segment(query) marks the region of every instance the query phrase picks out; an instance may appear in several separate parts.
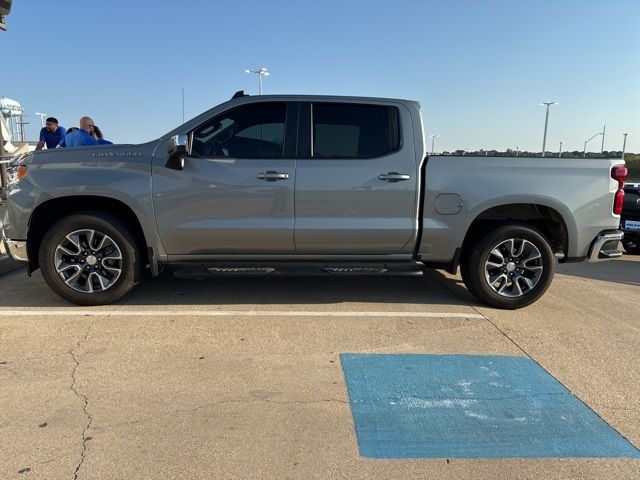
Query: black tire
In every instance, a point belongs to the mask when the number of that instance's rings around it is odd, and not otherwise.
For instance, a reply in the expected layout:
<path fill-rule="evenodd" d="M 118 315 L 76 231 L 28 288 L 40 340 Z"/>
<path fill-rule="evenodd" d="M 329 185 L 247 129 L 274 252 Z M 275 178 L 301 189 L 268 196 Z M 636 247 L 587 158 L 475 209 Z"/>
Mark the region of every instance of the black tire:
<path fill-rule="evenodd" d="M 517 309 L 530 305 L 539 299 L 549 287 L 554 275 L 556 263 L 555 256 L 548 241 L 540 231 L 525 224 L 510 224 L 497 227 L 480 235 L 476 241 L 467 242 L 461 257 L 461 272 L 464 283 L 470 292 L 481 301 L 491 306 L 503 309 Z M 508 291 L 503 294 L 492 288 L 487 277 L 492 272 L 486 273 L 485 268 L 490 258 L 495 261 L 496 257 L 492 253 L 497 246 L 510 239 L 516 239 L 516 245 L 520 245 L 518 239 L 525 240 L 533 244 L 540 254 L 539 259 L 535 260 L 535 264 L 527 268 L 526 275 L 532 274 L 528 268 L 535 269 L 540 272 L 535 278 L 529 279 L 530 282 L 537 281 L 531 289 L 525 280 L 516 279 L 517 286 L 514 286 L 514 280 L 506 277 L 503 281 L 498 280 L 500 287 L 504 283 L 511 286 L 511 294 L 517 287 L 516 296 L 505 296 Z M 508 266 L 511 270 L 501 270 L 496 276 L 503 276 L 502 272 L 511 272 L 504 275 L 518 274 L 520 270 L 512 271 L 518 267 L 513 260 Z M 524 266 L 529 260 L 525 259 L 520 266 Z M 497 268 L 492 266 L 486 268 Z"/>
<path fill-rule="evenodd" d="M 43 277 L 51 289 L 58 295 L 69 302 L 81 305 L 101 305 L 113 303 L 129 292 L 139 281 L 142 271 L 139 251 L 139 247 L 127 228 L 119 219 L 103 212 L 88 211 L 77 213 L 64 217 L 52 225 L 45 234 L 39 249 L 39 262 Z M 121 254 L 121 261 L 110 264 L 117 266 L 120 272 L 111 285 L 102 290 L 90 292 L 77 291 L 66 283 L 56 269 L 56 250 L 67 235 L 83 229 L 92 230 L 108 236 L 119 250 Z M 88 268 L 88 262 L 82 260 L 83 264 L 82 268 Z M 91 291 L 94 284 L 101 288 L 94 280 L 88 280 L 92 282 Z M 96 269 L 101 268 L 98 264 Z"/>
<path fill-rule="evenodd" d="M 623 246 L 625 250 L 628 254 L 636 255 L 640 255 L 640 237 L 625 237 L 622 241 Z"/>

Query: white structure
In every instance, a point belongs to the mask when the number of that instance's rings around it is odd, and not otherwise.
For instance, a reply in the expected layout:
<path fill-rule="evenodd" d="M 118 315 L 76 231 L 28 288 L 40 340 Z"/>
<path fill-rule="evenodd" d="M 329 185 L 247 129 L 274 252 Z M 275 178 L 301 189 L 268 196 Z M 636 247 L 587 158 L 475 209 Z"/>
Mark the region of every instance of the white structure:
<path fill-rule="evenodd" d="M 8 141 L 16 137 L 24 138 L 23 131 L 24 126 L 20 120 L 24 111 L 20 104 L 16 101 L 5 97 L 0 97 L 0 115 L 6 122 L 7 126 L 10 131 L 8 137 L 3 135 L 5 141 Z"/>
<path fill-rule="evenodd" d="M 22 138 L 24 138 L 24 124 L 22 120 L 24 114 L 24 110 L 20 104 L 16 101 L 5 97 L 0 97 L 0 130 L 2 134 L 2 138 L 5 152 L 9 154 L 17 154 L 26 152 L 36 148 L 25 143 L 20 143 Z"/>

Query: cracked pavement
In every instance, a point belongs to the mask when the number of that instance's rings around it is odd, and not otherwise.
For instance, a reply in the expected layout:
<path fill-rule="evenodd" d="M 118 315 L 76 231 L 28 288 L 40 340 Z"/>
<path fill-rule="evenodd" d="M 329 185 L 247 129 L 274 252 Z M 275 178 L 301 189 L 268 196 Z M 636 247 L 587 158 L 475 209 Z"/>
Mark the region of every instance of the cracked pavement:
<path fill-rule="evenodd" d="M 74 393 L 83 400 L 83 411 L 87 418 L 87 422 L 82 434 L 82 449 L 79 462 L 74 472 L 74 479 L 78 479 L 78 474 L 83 464 L 87 448 L 87 442 L 93 438 L 86 435 L 91 426 L 92 418 L 90 414 L 87 410 L 88 400 L 86 396 L 78 391 L 76 386 L 77 382 L 76 377 L 76 372 L 80 365 L 77 355 L 80 355 L 74 350 L 70 350 L 69 352 L 75 363 L 75 365 L 71 374 L 72 380 L 71 388 Z M 86 341 L 91 330 L 91 325 L 89 325 L 83 339 L 77 342 L 75 349 L 79 349 L 82 342 Z"/>
<path fill-rule="evenodd" d="M 99 307 L 98 311 L 122 309 L 154 310 L 154 315 L 107 315 L 77 316 L 47 315 L 47 308 L 72 308 L 49 291 L 37 272 L 31 280 L 21 271 L 0 277 L 0 479 L 139 479 L 360 478 L 631 479 L 640 478 L 640 461 L 627 459 L 377 460 L 359 457 L 339 354 L 348 352 L 501 354 L 530 356 L 636 446 L 640 444 L 640 260 L 626 255 L 621 261 L 592 265 L 563 265 L 547 295 L 535 305 L 513 313 L 479 306 L 454 276 L 433 272 L 423 279 L 224 279 L 200 282 L 172 279 L 168 274 L 148 282 L 116 306 Z M 482 314 L 483 318 L 232 316 L 177 316 L 170 313 L 209 310 L 428 312 Z M 1 316 L 2 310 L 33 309 L 33 316 Z"/>

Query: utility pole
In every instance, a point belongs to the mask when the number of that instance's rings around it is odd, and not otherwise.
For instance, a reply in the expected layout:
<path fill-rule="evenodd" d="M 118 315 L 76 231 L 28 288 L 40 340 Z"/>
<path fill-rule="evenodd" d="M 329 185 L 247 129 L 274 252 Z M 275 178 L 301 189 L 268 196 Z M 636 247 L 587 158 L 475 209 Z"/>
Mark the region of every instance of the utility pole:
<path fill-rule="evenodd" d="M 540 105 L 546 105 L 546 111 L 545 122 L 543 138 L 542 155 L 543 158 L 545 155 L 546 141 L 548 122 L 550 105 L 556 104 L 559 102 L 546 101 L 548 102 L 544 102 Z"/>
<path fill-rule="evenodd" d="M 1 161 L 4 159 L 5 154 L 3 132 L 3 128 L 4 118 L 1 112 L 0 114 L 0 200 L 4 200 L 5 198 L 7 183 L 7 173 L 6 164 Z"/>
<path fill-rule="evenodd" d="M 516 149 L 516 156 L 519 156 L 519 146 L 517 146 Z"/>
<path fill-rule="evenodd" d="M 605 135 L 606 125 L 603 126 L 602 136 L 601 151 L 601 156 L 603 153 L 604 143 L 605 139 Z"/>
<path fill-rule="evenodd" d="M 40 116 L 41 120 L 41 125 L 44 129 L 45 125 L 45 119 L 47 116 L 47 114 L 36 112 L 36 115 Z"/>
<path fill-rule="evenodd" d="M 253 73 L 258 75 L 259 83 L 259 95 L 262 95 L 263 91 L 263 78 L 264 76 L 268 76 L 270 75 L 267 69 L 268 68 L 263 67 L 261 68 L 256 70 L 252 70 L 248 69 L 244 71 L 247 73 Z"/>
<path fill-rule="evenodd" d="M 432 134 L 431 136 L 430 134 L 431 141 L 432 139 L 431 146 L 431 155 L 435 154 L 434 153 L 434 149 L 435 137 L 436 139 L 439 135 Z"/>
<path fill-rule="evenodd" d="M 584 142 L 584 145 L 583 158 L 586 158 L 586 153 L 587 143 L 593 139 L 600 135 L 603 135 L 603 132 L 601 132 L 594 134 L 594 135 Z"/>
<path fill-rule="evenodd" d="M 560 141 L 559 144 L 560 144 L 559 149 L 559 153 L 558 157 L 560 158 L 562 153 L 562 146 L 564 142 L 562 141 Z"/>
<path fill-rule="evenodd" d="M 626 147 L 626 142 L 628 133 L 623 133 L 624 138 L 622 152 L 622 160 L 624 160 L 625 151 Z"/>
<path fill-rule="evenodd" d="M 24 109 L 21 109 L 21 112 L 19 118 L 19 123 L 20 127 L 19 131 L 20 131 L 21 142 L 24 143 L 25 141 L 25 137 L 24 126 L 30 123 L 28 122 L 24 122 Z"/>

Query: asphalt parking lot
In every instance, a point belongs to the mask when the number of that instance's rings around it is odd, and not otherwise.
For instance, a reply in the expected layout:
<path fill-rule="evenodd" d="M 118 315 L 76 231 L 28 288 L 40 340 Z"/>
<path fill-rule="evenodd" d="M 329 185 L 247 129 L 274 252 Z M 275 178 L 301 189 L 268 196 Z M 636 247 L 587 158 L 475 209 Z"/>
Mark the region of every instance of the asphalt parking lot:
<path fill-rule="evenodd" d="M 457 277 L 433 271 L 423 278 L 248 279 L 230 278 L 202 281 L 178 280 L 167 274 L 146 282 L 117 305 L 83 309 L 66 304 L 51 292 L 37 273 L 29 280 L 22 269 L 2 275 L 0 285 L 0 478 L 99 479 L 346 478 L 636 479 L 640 477 L 640 368 L 640 257 L 626 256 L 612 263 L 561 265 L 550 289 L 539 303 L 512 313 L 478 306 Z M 353 391 L 346 388 L 344 354 L 411 354 L 521 357 L 557 380 L 636 453 L 630 456 L 594 458 L 506 457 L 373 458 L 362 454 L 365 440 L 354 428 Z"/>

